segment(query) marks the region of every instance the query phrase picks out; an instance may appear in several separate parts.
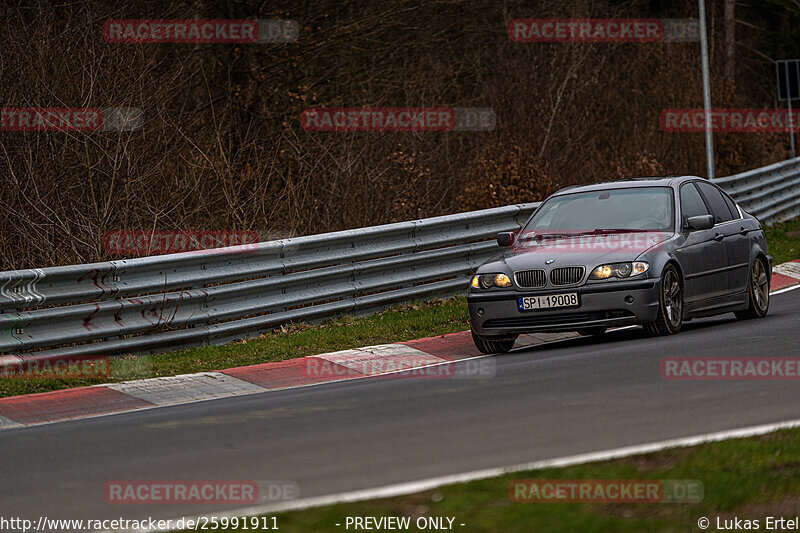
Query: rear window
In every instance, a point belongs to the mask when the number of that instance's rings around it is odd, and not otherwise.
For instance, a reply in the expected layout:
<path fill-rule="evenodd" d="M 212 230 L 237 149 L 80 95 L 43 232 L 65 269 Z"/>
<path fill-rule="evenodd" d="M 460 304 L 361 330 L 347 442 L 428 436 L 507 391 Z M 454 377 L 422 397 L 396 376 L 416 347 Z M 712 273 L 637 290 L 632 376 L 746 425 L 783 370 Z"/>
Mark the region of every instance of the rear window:
<path fill-rule="evenodd" d="M 732 214 L 734 219 L 740 218 L 739 212 L 737 207 L 735 203 L 727 194 L 723 193 L 722 195 L 730 210 Z"/>
<path fill-rule="evenodd" d="M 717 224 L 731 220 L 735 218 L 724 198 L 721 192 L 712 184 L 704 182 L 696 182 L 697 186 L 703 194 L 708 203 Z"/>

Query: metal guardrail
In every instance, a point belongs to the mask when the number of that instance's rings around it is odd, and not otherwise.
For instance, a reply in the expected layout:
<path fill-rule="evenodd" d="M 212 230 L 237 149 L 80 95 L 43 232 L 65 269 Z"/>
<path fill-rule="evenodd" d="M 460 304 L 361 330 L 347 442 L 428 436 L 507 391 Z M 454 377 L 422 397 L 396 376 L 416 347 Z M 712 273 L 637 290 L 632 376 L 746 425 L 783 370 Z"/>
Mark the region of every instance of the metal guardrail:
<path fill-rule="evenodd" d="M 82 265 L 0 272 L 0 352 L 29 358 L 159 352 L 186 347 L 218 344 L 256 335 L 290 321 L 313 321 L 345 313 L 367 313 L 408 300 L 459 293 L 466 288 L 469 277 L 479 264 L 498 250 L 493 239 L 498 232 L 519 229 L 538 204 L 530 203 L 393 224 L 226 248 Z M 767 224 L 800 215 L 800 158 L 716 180 L 741 206 Z"/>
<path fill-rule="evenodd" d="M 460 293 L 467 287 L 470 274 L 489 256 L 497 252 L 496 233 L 520 228 L 538 204 L 530 203 L 373 227 L 225 248 L 82 265 L 0 272 L 0 353 L 39 357 L 159 352 L 178 348 L 222 343 L 262 333 L 289 321 L 308 321 L 346 313 L 366 313 L 414 299 Z"/>
<path fill-rule="evenodd" d="M 775 164 L 727 177 L 712 180 L 734 198 L 741 207 L 765 224 L 770 224 L 797 217 L 800 213 L 800 157 Z"/>

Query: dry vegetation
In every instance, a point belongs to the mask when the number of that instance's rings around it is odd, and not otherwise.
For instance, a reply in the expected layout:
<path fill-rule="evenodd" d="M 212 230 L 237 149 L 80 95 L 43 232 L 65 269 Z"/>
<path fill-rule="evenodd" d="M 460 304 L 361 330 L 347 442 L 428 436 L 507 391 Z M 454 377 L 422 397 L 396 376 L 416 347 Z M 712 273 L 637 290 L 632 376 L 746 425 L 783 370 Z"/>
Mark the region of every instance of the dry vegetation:
<path fill-rule="evenodd" d="M 4 106 L 137 107 L 145 111 L 145 124 L 139 131 L 78 133 L 0 132 L 0 258 L 3 270 L 109 259 L 102 246 L 105 231 L 163 229 L 255 230 L 265 238 L 316 233 L 540 199 L 562 185 L 644 174 L 705 172 L 702 134 L 660 132 L 659 111 L 666 107 L 698 107 L 702 104 L 698 44 L 528 44 L 509 41 L 507 19 L 521 17 L 695 17 L 696 1 L 676 1 L 667 9 L 646 1 L 570 0 L 563 2 L 474 0 L 357 2 L 341 0 L 307 2 L 169 1 L 145 0 L 133 3 L 78 1 L 58 4 L 36 0 L 20 0 L 0 6 L 0 99 Z M 314 133 L 301 129 L 299 115 L 308 106 L 431 106 L 492 107 L 499 118 L 494 132 L 400 132 Z M 103 22 L 121 18 L 255 18 L 290 18 L 300 21 L 300 41 L 292 44 L 109 44 L 102 37 Z M 710 0 L 715 107 L 774 106 L 770 63 L 754 51 L 762 39 L 757 28 L 740 32 L 739 85 L 719 79 L 722 0 Z M 786 158 L 789 143 L 782 135 L 730 134 L 717 136 L 717 163 L 720 176 Z"/>

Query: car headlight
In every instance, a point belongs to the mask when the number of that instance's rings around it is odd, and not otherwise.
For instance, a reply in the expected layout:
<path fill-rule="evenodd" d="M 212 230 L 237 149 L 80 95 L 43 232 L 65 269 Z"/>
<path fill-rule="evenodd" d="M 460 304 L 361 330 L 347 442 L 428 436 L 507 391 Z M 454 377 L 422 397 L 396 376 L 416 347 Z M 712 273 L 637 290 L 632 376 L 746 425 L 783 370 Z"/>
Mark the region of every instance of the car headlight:
<path fill-rule="evenodd" d="M 613 269 L 612 265 L 602 265 L 595 268 L 590 275 L 590 279 L 606 279 L 610 277 L 613 273 Z"/>
<path fill-rule="evenodd" d="M 513 285 L 510 278 L 506 274 L 500 273 L 495 274 L 491 274 L 475 275 L 472 279 L 471 286 L 476 289 L 488 289 L 492 287 L 498 287 L 502 288 L 509 287 Z"/>
<path fill-rule="evenodd" d="M 625 278 L 638 275 L 646 272 L 649 268 L 648 262 L 626 262 L 624 263 L 616 263 L 597 266 L 590 275 L 589 279 L 601 280 L 613 277 L 621 278 Z"/>
<path fill-rule="evenodd" d="M 512 283 L 509 277 L 505 274 L 500 273 L 494 276 L 494 285 L 500 287 L 511 287 Z"/>
<path fill-rule="evenodd" d="M 649 269 L 649 263 L 645 262 L 632 262 L 632 271 L 631 275 L 634 276 L 644 273 Z"/>

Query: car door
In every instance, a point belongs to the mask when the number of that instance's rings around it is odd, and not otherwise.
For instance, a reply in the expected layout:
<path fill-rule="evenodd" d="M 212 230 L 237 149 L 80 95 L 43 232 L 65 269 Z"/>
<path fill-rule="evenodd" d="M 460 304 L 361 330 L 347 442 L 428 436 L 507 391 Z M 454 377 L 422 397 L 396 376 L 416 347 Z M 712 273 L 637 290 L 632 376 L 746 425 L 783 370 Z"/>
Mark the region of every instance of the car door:
<path fill-rule="evenodd" d="M 715 235 L 721 235 L 725 246 L 728 277 L 728 293 L 745 292 L 747 281 L 747 277 L 749 270 L 749 249 L 747 232 L 743 224 L 737 208 L 732 201 L 728 202 L 723 192 L 716 186 L 708 182 L 698 182 L 697 185 L 707 204 L 715 217 Z"/>
<path fill-rule="evenodd" d="M 755 228 L 742 217 L 737 205 L 725 192 L 721 191 L 724 199 L 734 217 L 730 223 L 731 231 L 726 233 L 725 242 L 729 265 L 729 282 L 733 293 L 742 293 L 746 291 L 750 272 L 751 238 L 750 232 Z"/>
<path fill-rule="evenodd" d="M 680 188 L 681 235 L 686 239 L 676 250 L 684 275 L 687 307 L 702 300 L 724 295 L 728 292 L 727 258 L 724 239 L 720 238 L 716 229 L 698 230 L 689 229 L 686 225 L 686 221 L 689 217 L 713 214 L 693 182 L 686 182 Z"/>

